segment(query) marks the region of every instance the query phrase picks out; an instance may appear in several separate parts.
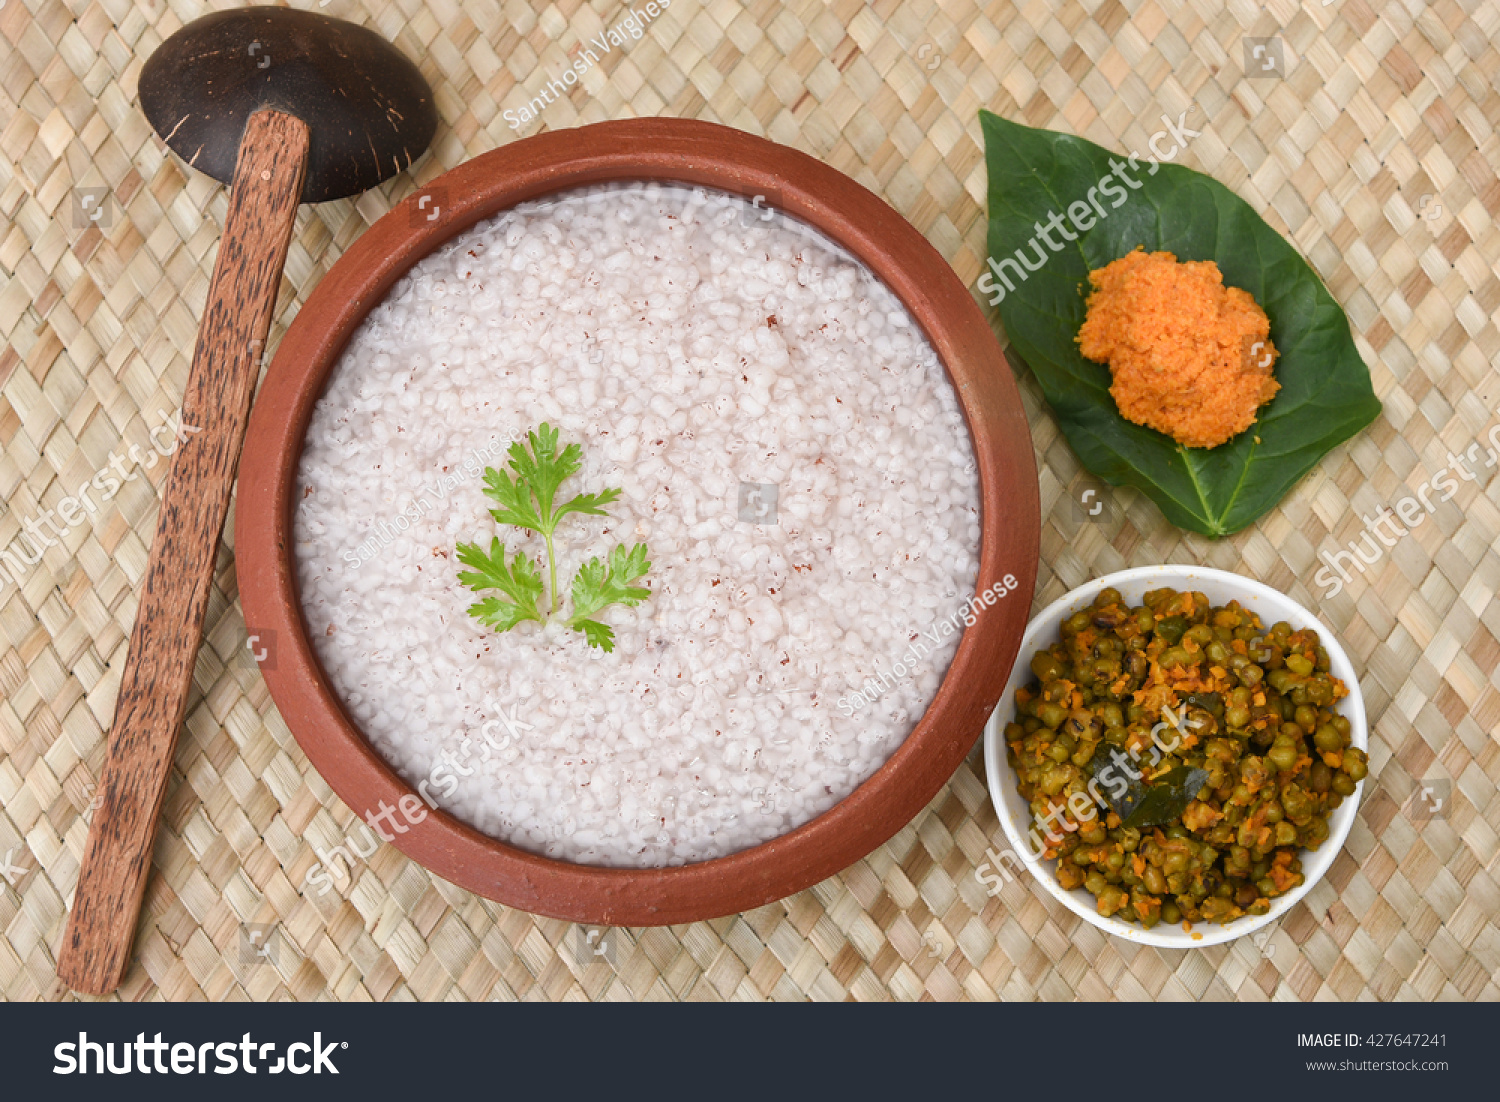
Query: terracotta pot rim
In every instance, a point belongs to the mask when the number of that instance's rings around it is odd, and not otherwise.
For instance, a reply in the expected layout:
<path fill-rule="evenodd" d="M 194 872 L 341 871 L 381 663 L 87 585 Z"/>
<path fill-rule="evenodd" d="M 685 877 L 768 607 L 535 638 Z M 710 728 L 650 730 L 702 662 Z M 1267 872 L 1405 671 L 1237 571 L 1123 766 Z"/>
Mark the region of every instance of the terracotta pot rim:
<path fill-rule="evenodd" d="M 360 237 L 323 278 L 286 332 L 257 397 L 241 464 L 235 527 L 237 570 L 248 632 L 276 641 L 276 659 L 261 666 L 272 697 L 299 745 L 336 793 L 359 815 L 392 805 L 415 792 L 372 748 L 339 702 L 311 648 L 297 593 L 290 532 L 295 475 L 312 409 L 354 329 L 410 266 L 465 228 L 527 199 L 601 181 L 655 180 L 699 184 L 749 197 L 761 195 L 835 240 L 878 274 L 914 315 L 947 369 L 969 427 L 982 499 L 979 594 L 1010 573 L 1018 582 L 1014 592 L 981 612 L 967 631 L 930 707 L 897 752 L 851 795 L 806 825 L 768 842 L 715 860 L 660 869 L 611 869 L 551 860 L 492 839 L 440 810 L 388 840 L 417 862 L 460 887 L 533 913 L 599 925 L 672 925 L 745 911 L 802 890 L 863 858 L 909 823 L 941 789 L 975 743 L 1005 683 L 1028 620 L 1038 560 L 1040 513 L 1032 444 L 1020 397 L 995 335 L 971 295 L 940 255 L 892 207 L 836 170 L 795 150 L 714 123 L 665 118 L 615 121 L 537 135 L 481 155 L 440 176 L 396 206 Z"/>

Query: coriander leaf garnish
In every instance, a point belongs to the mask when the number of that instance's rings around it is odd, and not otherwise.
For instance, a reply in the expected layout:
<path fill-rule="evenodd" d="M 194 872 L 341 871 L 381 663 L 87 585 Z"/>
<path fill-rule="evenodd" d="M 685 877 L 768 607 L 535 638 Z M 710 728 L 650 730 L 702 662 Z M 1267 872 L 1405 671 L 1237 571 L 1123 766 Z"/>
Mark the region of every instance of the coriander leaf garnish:
<path fill-rule="evenodd" d="M 488 555 L 476 544 L 458 543 L 457 556 L 460 562 L 475 569 L 459 573 L 459 582 L 474 590 L 497 589 L 510 598 L 508 602 L 498 597 L 488 597 L 469 607 L 469 613 L 486 625 L 504 632 L 527 620 L 544 621 L 537 605 L 542 595 L 542 582 L 532 560 L 522 552 L 517 551 L 511 564 L 507 566 L 505 549 L 500 540 L 494 538 Z"/>
<path fill-rule="evenodd" d="M 561 484 L 581 468 L 581 446 L 574 443 L 557 452 L 558 432 L 544 422 L 537 431 L 527 433 L 531 452 L 519 440 L 511 445 L 509 466 L 516 474 L 514 481 L 505 471 L 486 467 L 484 492 L 502 507 L 490 511 L 495 520 L 533 531 L 543 536 L 547 550 L 551 597 L 550 612 L 557 612 L 559 598 L 553 536 L 559 519 L 569 513 L 607 515 L 600 506 L 615 501 L 622 491 L 609 488 L 597 494 L 582 494 L 554 509 L 553 500 Z"/>
<path fill-rule="evenodd" d="M 636 605 L 650 595 L 650 589 L 630 585 L 650 569 L 646 544 L 640 543 L 627 550 L 624 544 L 617 545 L 611 552 L 607 566 L 597 555 L 582 565 L 572 581 L 572 595 L 574 613 L 567 623 L 572 629 L 583 633 L 591 646 L 598 647 L 608 652 L 613 650 L 613 629 L 591 618 L 597 612 L 611 604 Z"/>
<path fill-rule="evenodd" d="M 569 514 L 608 516 L 603 507 L 619 499 L 622 491 L 617 488 L 579 494 L 558 506 L 553 503 L 563 482 L 581 469 L 581 446 L 571 443 L 558 452 L 558 431 L 545 423 L 527 436 L 528 447 L 518 440 L 509 450 L 509 466 L 514 475 L 492 468 L 484 469 L 485 494 L 500 506 L 490 511 L 494 520 L 541 534 L 546 546 L 551 597 L 548 612 L 556 613 L 560 601 L 553 536 L 562 517 Z M 458 544 L 458 560 L 475 569 L 459 573 L 459 583 L 475 590 L 498 589 L 511 600 L 490 596 L 470 607 L 469 613 L 502 633 L 529 619 L 543 624 L 548 617 L 539 609 L 544 587 L 533 560 L 519 551 L 507 565 L 505 548 L 496 537 L 487 556 L 476 544 Z M 590 646 L 613 651 L 613 629 L 589 617 L 611 604 L 637 605 L 651 594 L 649 589 L 631 585 L 649 570 L 646 545 L 642 543 L 627 551 L 623 543 L 612 551 L 607 564 L 595 556 L 580 568 L 571 586 L 574 612 L 567 625 L 584 634 Z"/>
<path fill-rule="evenodd" d="M 554 520 L 568 513 L 574 513 L 603 516 L 609 515 L 601 506 L 616 501 L 622 492 L 618 489 L 607 489 L 597 494 L 580 494 L 555 510 Z"/>

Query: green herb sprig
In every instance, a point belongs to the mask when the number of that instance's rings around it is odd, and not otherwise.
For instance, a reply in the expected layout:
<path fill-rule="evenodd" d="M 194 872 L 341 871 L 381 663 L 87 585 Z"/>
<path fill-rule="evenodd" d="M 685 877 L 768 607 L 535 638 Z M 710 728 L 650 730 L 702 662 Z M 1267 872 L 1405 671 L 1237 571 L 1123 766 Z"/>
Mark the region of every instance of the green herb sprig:
<path fill-rule="evenodd" d="M 568 621 L 569 626 L 585 635 L 590 645 L 600 647 L 607 652 L 613 649 L 613 629 L 590 617 L 613 602 L 634 606 L 651 594 L 648 589 L 629 584 L 643 576 L 649 568 L 646 545 L 641 543 L 628 550 L 623 544 L 617 545 L 610 554 L 607 566 L 597 555 L 581 566 L 571 584 L 574 615 Z"/>
<path fill-rule="evenodd" d="M 548 610 L 542 611 L 544 592 L 541 575 L 532 559 L 518 550 L 508 563 L 506 549 L 499 538 L 493 538 L 488 553 L 475 543 L 458 543 L 457 558 L 471 569 L 458 573 L 459 583 L 476 591 L 497 590 L 504 596 L 488 596 L 468 608 L 469 615 L 502 633 L 528 620 L 543 623 L 558 610 L 560 601 L 554 539 L 559 521 L 568 514 L 607 516 L 604 506 L 617 500 L 622 492 L 617 488 L 577 495 L 561 504 L 555 504 L 558 489 L 581 468 L 581 445 L 571 443 L 558 452 L 558 432 L 545 423 L 528 435 L 526 445 L 517 440 L 508 450 L 510 472 L 486 467 L 484 493 L 500 506 L 490 511 L 494 520 L 542 535 L 548 562 Z M 611 604 L 636 605 L 650 596 L 650 589 L 632 584 L 644 576 L 650 567 L 644 542 L 629 548 L 620 543 L 609 554 L 607 561 L 595 556 L 581 566 L 570 585 L 574 609 L 567 626 L 583 634 L 590 645 L 610 653 L 614 645 L 613 629 L 593 617 Z"/>

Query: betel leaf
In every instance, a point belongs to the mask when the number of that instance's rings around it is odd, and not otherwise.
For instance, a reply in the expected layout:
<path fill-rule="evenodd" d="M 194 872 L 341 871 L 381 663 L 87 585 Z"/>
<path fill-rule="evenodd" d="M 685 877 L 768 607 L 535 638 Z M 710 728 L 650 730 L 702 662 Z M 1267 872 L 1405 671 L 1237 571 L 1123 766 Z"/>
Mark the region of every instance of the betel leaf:
<path fill-rule="evenodd" d="M 1216 538 L 1242 529 L 1273 507 L 1327 452 L 1371 423 L 1381 410 L 1344 313 L 1303 258 L 1245 202 L 1213 178 L 1181 166 L 1138 160 L 1133 170 L 1123 156 L 1076 137 L 1017 124 L 981 110 L 989 178 L 989 253 L 995 260 L 1022 250 L 1034 266 L 1042 249 L 1047 259 L 1010 290 L 995 281 L 999 313 L 1012 347 L 1033 371 L 1069 443 L 1087 469 L 1111 484 L 1136 486 L 1152 499 L 1175 525 Z M 1082 358 L 1075 340 L 1085 317 L 1089 273 L 1137 248 L 1171 251 L 1180 260 L 1214 260 L 1227 283 L 1250 292 L 1269 316 L 1271 340 L 1281 355 L 1273 371 L 1282 388 L 1249 429 L 1214 449 L 1186 449 L 1166 435 L 1124 419 L 1109 393 L 1109 367 Z M 1064 222 L 1075 241 L 1054 230 L 1049 236 L 1061 249 L 1049 250 L 1036 231 L 1055 212 L 1065 220 L 1071 203 L 1089 203 L 1090 188 L 1105 216 L 1083 232 L 1071 221 Z M 1114 179 L 1108 195 L 1098 191 L 1099 181 L 1112 173 L 1111 159 L 1141 186 L 1134 191 Z"/>

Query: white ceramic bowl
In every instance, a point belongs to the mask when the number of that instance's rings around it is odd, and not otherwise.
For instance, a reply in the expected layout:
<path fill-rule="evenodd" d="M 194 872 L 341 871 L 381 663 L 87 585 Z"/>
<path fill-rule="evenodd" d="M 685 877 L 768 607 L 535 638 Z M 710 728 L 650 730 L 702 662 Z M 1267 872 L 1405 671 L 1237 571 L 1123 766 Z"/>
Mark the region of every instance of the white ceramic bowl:
<path fill-rule="evenodd" d="M 1271 587 L 1235 574 L 1206 567 L 1164 565 L 1123 570 L 1094 580 L 1066 594 L 1032 619 L 1000 702 L 984 729 L 984 759 L 989 791 L 1012 854 L 1033 873 L 1050 894 L 1087 921 L 1113 935 L 1139 943 L 1172 948 L 1200 948 L 1233 940 L 1280 920 L 1324 876 L 1341 849 L 1355 818 L 1364 783 L 1331 814 L 1328 839 L 1315 851 L 1302 851 L 1303 885 L 1274 900 L 1267 915 L 1241 918 L 1226 924 L 1194 923 L 1191 934 L 1176 926 L 1160 925 L 1152 929 L 1098 914 L 1092 896 L 1083 888 L 1067 892 L 1057 883 L 1054 861 L 1035 856 L 1026 838 L 1031 811 L 1017 790 L 1015 773 L 1008 763 L 1003 727 L 1014 718 L 1014 692 L 1033 677 L 1028 664 L 1034 652 L 1058 640 L 1062 621 L 1091 604 L 1099 591 L 1113 586 L 1131 605 L 1140 605 L 1146 591 L 1163 588 L 1203 592 L 1216 607 L 1234 600 L 1259 616 L 1265 628 L 1284 620 L 1295 629 L 1313 628 L 1330 658 L 1330 672 L 1344 682 L 1350 692 L 1336 707 L 1350 721 L 1353 746 L 1368 751 L 1367 721 L 1355 671 L 1330 629 L 1307 609 Z"/>

